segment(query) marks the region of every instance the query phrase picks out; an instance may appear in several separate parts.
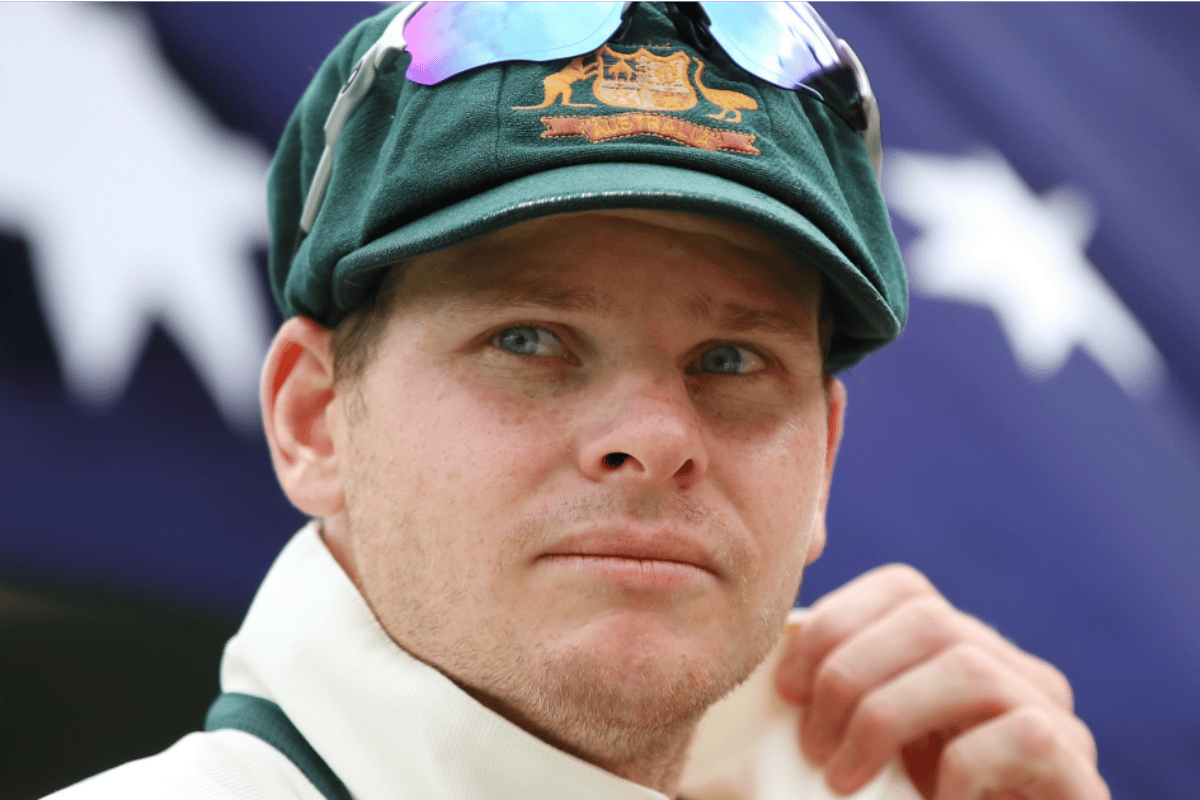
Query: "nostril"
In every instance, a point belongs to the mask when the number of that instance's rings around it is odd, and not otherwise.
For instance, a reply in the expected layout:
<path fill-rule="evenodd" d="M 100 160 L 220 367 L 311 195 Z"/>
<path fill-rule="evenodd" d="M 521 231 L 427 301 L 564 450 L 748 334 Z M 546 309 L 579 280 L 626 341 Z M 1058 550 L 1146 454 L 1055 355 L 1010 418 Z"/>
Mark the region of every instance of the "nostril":
<path fill-rule="evenodd" d="M 620 467 L 629 456 L 624 453 L 608 453 L 603 459 L 606 466 L 610 468 L 615 468 Z"/>

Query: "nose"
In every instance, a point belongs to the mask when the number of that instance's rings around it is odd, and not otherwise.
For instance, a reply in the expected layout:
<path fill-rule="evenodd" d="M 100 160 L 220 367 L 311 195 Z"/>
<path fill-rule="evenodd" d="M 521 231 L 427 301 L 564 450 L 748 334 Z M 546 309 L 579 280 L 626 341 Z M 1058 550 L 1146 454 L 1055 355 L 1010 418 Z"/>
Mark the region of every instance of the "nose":
<path fill-rule="evenodd" d="M 581 471 L 591 480 L 607 483 L 633 482 L 651 485 L 674 480 L 690 486 L 703 476 L 707 468 L 707 456 L 703 445 L 701 424 L 686 388 L 681 382 L 635 377 L 628 377 L 621 381 L 594 407 L 598 413 L 581 443 L 579 454 Z"/>

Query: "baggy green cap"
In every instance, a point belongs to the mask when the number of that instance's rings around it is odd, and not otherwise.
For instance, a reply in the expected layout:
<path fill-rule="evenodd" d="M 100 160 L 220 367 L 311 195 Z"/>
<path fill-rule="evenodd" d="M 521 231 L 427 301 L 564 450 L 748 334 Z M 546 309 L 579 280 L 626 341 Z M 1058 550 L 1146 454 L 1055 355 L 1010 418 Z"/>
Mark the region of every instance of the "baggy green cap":
<path fill-rule="evenodd" d="M 635 208 L 689 212 L 738 223 L 775 237 L 824 276 L 835 327 L 827 368 L 837 372 L 897 337 L 908 314 L 907 286 L 901 258 L 863 139 L 819 100 L 758 81 L 718 51 L 706 56 L 684 42 L 660 4 L 641 3 L 623 40 L 575 58 L 548 62 L 509 62 L 475 69 L 429 87 L 406 80 L 407 52 L 385 67 L 344 128 L 335 148 L 331 178 L 312 230 L 296 248 L 303 204 L 325 145 L 323 125 L 343 84 L 401 7 L 392 7 L 355 27 L 326 59 L 288 122 L 269 176 L 270 276 L 275 297 L 285 316 L 304 315 L 330 327 L 371 299 L 387 268 L 405 259 L 443 249 L 529 219 L 558 213 Z"/>

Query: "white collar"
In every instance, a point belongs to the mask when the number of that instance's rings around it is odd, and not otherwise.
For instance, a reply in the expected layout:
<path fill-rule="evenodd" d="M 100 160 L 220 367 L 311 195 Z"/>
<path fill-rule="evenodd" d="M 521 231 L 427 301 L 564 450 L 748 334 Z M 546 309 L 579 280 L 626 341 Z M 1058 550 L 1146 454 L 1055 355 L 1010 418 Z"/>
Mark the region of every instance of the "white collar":
<path fill-rule="evenodd" d="M 237 635 L 227 645 L 221 667 L 222 690 L 258 695 L 278 703 L 301 732 L 359 800 L 391 800 L 398 797 L 475 800 L 552 800 L 568 796 L 580 800 L 665 800 L 664 794 L 621 778 L 550 746 L 474 700 L 438 671 L 413 658 L 388 638 L 358 591 L 324 545 L 314 521 L 301 530 L 285 547 L 265 578 Z"/>

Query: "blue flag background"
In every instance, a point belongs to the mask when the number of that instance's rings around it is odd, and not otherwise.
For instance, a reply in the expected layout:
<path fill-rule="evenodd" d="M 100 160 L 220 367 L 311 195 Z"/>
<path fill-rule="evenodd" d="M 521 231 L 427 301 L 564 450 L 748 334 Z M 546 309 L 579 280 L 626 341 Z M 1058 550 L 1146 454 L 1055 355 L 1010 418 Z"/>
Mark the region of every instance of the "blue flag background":
<path fill-rule="evenodd" d="M 829 545 L 804 582 L 805 604 L 877 564 L 903 560 L 923 570 L 950 600 L 1064 670 L 1074 683 L 1078 712 L 1097 735 L 1101 769 L 1116 798 L 1192 798 L 1200 785 L 1200 229 L 1200 6 L 1188 4 L 855 4 L 818 4 L 828 24 L 853 45 L 868 70 L 884 119 L 885 191 L 913 282 L 911 323 L 898 343 L 843 375 L 849 390 L 848 424 L 831 500 Z M 0 15 L 0 193 L 0 577 L 61 586 L 104 586 L 153 602 L 241 613 L 277 550 L 302 523 L 275 484 L 255 415 L 257 367 L 278 318 L 265 283 L 263 187 L 268 156 L 308 79 L 341 35 L 376 6 L 318 4 L 93 6 L 3 4 Z"/>

